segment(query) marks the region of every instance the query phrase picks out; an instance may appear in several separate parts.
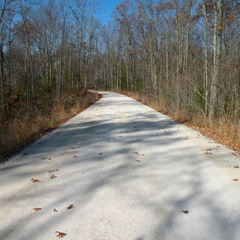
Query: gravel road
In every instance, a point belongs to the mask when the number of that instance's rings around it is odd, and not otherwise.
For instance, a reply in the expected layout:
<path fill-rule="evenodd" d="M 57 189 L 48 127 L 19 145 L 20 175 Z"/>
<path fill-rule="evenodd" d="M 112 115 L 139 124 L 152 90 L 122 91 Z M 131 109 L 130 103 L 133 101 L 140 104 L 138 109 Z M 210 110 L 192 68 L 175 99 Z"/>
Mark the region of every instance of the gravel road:
<path fill-rule="evenodd" d="M 221 239 L 230 240 L 240 240 L 240 181 L 235 181 L 240 179 L 240 158 L 232 151 L 203 137 L 198 133 L 143 105 L 125 96 L 109 92 L 99 92 L 104 96 L 101 100 L 62 126 L 29 147 L 5 164 L 0 165 L 0 240 L 51 240 L 60 238 L 74 240 L 217 240 Z"/>

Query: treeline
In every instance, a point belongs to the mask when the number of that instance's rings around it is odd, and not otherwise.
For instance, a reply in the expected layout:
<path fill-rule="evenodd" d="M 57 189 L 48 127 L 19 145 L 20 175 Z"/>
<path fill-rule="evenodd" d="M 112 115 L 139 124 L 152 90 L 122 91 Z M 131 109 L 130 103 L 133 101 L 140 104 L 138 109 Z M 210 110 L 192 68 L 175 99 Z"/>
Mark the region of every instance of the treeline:
<path fill-rule="evenodd" d="M 177 110 L 182 110 L 191 113 L 199 113 L 212 118 L 228 118 L 239 122 L 240 109 L 240 1 L 234 0 L 172 0 L 166 1 L 136 0 L 134 1 L 124 1 L 115 8 L 113 15 L 114 21 L 104 33 L 103 38 L 105 45 L 105 54 L 103 68 L 105 83 L 109 87 L 118 90 L 125 89 L 135 91 L 143 90 L 156 98 L 167 106 Z"/>
<path fill-rule="evenodd" d="M 87 0 L 57 1 L 52 0 L 42 1 L 6 0 L 1 0 L 0 7 L 0 114 L 4 115 L 20 105 L 28 110 L 36 106 L 48 108 L 58 104 L 60 99 L 69 100 L 75 96 L 83 93 L 87 87 L 87 83 L 88 79 L 94 79 L 94 74 L 92 66 L 92 57 L 96 55 L 95 51 L 97 22 L 95 21 L 93 16 L 95 9 L 95 5 Z"/>
<path fill-rule="evenodd" d="M 112 14 L 112 21 L 105 26 L 95 16 L 97 5 L 94 1 L 88 0 L 46 0 L 37 2 L 24 0 L 1 0 L 0 7 L 0 112 L 2 116 L 11 111 L 20 105 L 29 110 L 38 105 L 48 107 L 58 104 L 59 99 L 71 99 L 71 94 L 76 95 L 88 88 L 99 88 L 109 90 L 141 92 L 155 99 L 167 108 L 177 111 L 186 111 L 189 115 L 200 114 L 209 119 L 223 119 L 235 122 L 239 127 L 240 102 L 240 0 L 167 0 L 158 1 L 148 0 L 125 0 L 116 7 Z"/>

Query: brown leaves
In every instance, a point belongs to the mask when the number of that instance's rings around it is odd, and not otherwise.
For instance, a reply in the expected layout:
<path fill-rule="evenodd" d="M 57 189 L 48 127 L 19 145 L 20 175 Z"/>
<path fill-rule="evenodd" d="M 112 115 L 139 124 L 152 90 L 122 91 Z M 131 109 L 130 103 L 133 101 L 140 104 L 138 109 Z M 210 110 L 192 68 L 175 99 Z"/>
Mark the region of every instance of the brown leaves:
<path fill-rule="evenodd" d="M 39 180 L 34 178 L 33 178 L 30 180 L 34 183 L 39 182 Z"/>
<path fill-rule="evenodd" d="M 52 175 L 51 174 L 50 179 L 53 179 L 57 177 L 58 176 Z"/>
<path fill-rule="evenodd" d="M 145 154 L 140 154 L 137 152 L 132 152 L 135 154 L 139 156 L 145 156 Z"/>
<path fill-rule="evenodd" d="M 33 208 L 33 210 L 38 211 L 43 210 L 40 208 Z"/>
<path fill-rule="evenodd" d="M 42 160 L 47 160 L 45 159 L 49 160 L 53 160 L 50 158 L 43 157 Z"/>
<path fill-rule="evenodd" d="M 187 210 L 182 210 L 182 213 L 187 214 L 190 212 Z"/>
<path fill-rule="evenodd" d="M 59 238 L 62 238 L 68 234 L 62 232 L 56 231 L 55 232 L 59 234 L 55 235 Z"/>
<path fill-rule="evenodd" d="M 239 166 L 233 166 L 233 168 L 239 168 Z"/>
<path fill-rule="evenodd" d="M 205 154 L 207 154 L 211 155 L 213 153 L 209 152 L 212 150 L 210 149 L 206 149 L 205 152 Z"/>
<path fill-rule="evenodd" d="M 73 204 L 69 205 L 68 207 L 65 208 L 70 209 L 74 208 Z"/>
<path fill-rule="evenodd" d="M 239 179 L 233 179 L 233 181 L 239 181 Z"/>
<path fill-rule="evenodd" d="M 53 210 L 54 212 L 58 212 L 58 211 L 55 207 Z"/>
<path fill-rule="evenodd" d="M 54 170 L 47 171 L 50 173 L 52 173 L 58 171 L 58 169 Z"/>
<path fill-rule="evenodd" d="M 210 152 L 205 152 L 206 155 L 212 155 L 212 153 Z"/>

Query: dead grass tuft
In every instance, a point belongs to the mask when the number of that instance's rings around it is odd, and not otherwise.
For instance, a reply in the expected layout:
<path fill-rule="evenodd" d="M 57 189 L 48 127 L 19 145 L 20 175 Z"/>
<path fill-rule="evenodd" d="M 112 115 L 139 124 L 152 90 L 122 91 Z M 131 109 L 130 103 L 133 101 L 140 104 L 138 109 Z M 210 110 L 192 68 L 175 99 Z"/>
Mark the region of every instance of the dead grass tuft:
<path fill-rule="evenodd" d="M 200 132 L 204 135 L 212 139 L 217 142 L 222 144 L 240 153 L 240 122 L 235 122 L 228 118 L 226 118 L 215 120 L 210 119 L 203 115 L 199 114 L 192 114 L 188 112 L 183 112 L 178 111 L 171 106 L 167 106 L 159 101 L 157 101 L 152 97 L 142 93 L 122 92 L 126 95 L 162 113 L 167 115 L 175 120 L 184 124 Z"/>
<path fill-rule="evenodd" d="M 0 162 L 4 162 L 11 156 L 27 145 L 31 143 L 76 115 L 97 101 L 101 96 L 95 93 L 89 93 L 84 96 L 79 97 L 74 99 L 71 103 L 62 101 L 54 107 L 46 109 L 41 109 L 40 111 L 37 109 L 32 109 L 30 112 L 25 109 L 18 109 L 16 113 L 4 119 L 0 119 Z"/>

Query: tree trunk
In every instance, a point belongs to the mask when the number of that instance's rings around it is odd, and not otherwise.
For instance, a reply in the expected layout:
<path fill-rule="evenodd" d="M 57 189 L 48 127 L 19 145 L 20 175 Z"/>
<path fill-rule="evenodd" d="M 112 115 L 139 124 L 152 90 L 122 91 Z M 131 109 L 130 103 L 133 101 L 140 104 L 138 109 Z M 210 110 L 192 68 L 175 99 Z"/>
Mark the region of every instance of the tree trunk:
<path fill-rule="evenodd" d="M 219 68 L 221 56 L 222 35 L 222 21 L 223 15 L 222 17 L 223 11 L 223 0 L 219 0 L 217 3 L 214 1 L 214 30 L 213 51 L 213 70 L 212 74 L 211 91 L 210 103 L 209 112 L 209 117 L 212 118 L 216 116 L 217 114 L 217 102 L 218 86 Z"/>
<path fill-rule="evenodd" d="M 208 58 L 207 41 L 207 17 L 205 4 L 203 0 L 202 1 L 203 8 L 204 22 L 204 30 L 203 28 L 204 34 L 204 80 L 205 100 L 205 105 L 204 109 L 206 117 L 208 115 L 209 97 L 209 87 L 208 70 Z"/>

